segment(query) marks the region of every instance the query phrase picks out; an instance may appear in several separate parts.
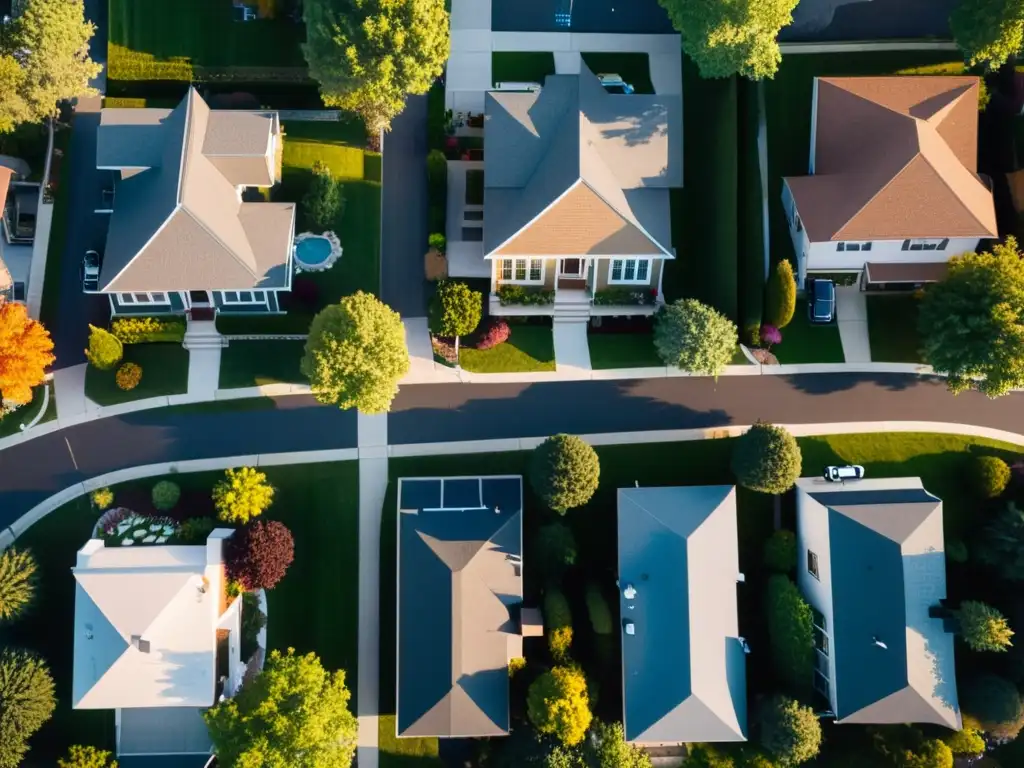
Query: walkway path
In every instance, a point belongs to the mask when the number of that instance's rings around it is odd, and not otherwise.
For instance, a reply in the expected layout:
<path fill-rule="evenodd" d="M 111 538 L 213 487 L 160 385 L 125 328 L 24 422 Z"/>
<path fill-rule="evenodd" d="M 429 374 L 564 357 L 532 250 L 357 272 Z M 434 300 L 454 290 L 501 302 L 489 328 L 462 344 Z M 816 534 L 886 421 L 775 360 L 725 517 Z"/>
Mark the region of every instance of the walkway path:
<path fill-rule="evenodd" d="M 871 358 L 867 319 L 866 294 L 857 286 L 837 286 L 836 291 L 836 307 L 837 321 L 843 348 L 846 363 L 870 363 Z"/>
<path fill-rule="evenodd" d="M 567 379 L 588 379 L 592 370 L 587 332 L 588 324 L 584 322 L 554 322 L 553 327 L 553 340 L 557 373 Z"/>
<path fill-rule="evenodd" d="M 88 402 L 85 395 L 85 378 L 87 367 L 86 362 L 77 365 L 55 371 L 53 375 L 54 390 L 58 417 L 63 418 L 72 418 L 85 413 L 88 408 Z"/>

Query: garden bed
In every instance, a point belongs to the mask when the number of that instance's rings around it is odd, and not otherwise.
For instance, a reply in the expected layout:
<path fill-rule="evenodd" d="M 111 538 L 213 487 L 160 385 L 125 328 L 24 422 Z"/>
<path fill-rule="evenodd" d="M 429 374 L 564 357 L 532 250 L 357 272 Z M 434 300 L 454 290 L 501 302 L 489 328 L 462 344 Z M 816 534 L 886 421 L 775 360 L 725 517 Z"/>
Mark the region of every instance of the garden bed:
<path fill-rule="evenodd" d="M 87 398 L 100 405 L 111 405 L 148 398 L 187 393 L 188 384 L 189 352 L 179 344 L 171 343 L 125 344 L 122 362 L 110 370 L 100 370 L 91 365 L 87 367 L 85 381 L 85 393 Z M 135 363 L 141 367 L 142 375 L 139 384 L 132 390 L 123 390 L 117 385 L 116 378 L 117 369 L 125 363 Z"/>
<path fill-rule="evenodd" d="M 259 386 L 282 383 L 308 384 L 308 380 L 300 372 L 300 363 L 304 353 L 305 341 L 269 340 L 265 341 L 234 341 L 222 350 L 219 387 L 223 389 Z"/>
<path fill-rule="evenodd" d="M 866 300 L 868 317 L 867 322 L 872 362 L 894 362 L 923 363 L 922 350 L 922 342 L 917 326 L 919 300 L 912 294 L 899 294 L 895 295 L 867 295 Z"/>

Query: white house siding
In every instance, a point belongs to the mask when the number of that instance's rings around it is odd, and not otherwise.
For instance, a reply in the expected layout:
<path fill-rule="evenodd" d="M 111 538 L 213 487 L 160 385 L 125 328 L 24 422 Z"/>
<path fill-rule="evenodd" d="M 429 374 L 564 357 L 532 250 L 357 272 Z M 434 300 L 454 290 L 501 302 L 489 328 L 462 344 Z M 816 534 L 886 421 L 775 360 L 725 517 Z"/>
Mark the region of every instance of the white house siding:
<path fill-rule="evenodd" d="M 834 622 L 832 597 L 829 530 L 827 509 L 812 499 L 802 489 L 797 489 L 797 584 L 808 603 L 825 617 L 830 649 L 828 663 L 832 712 L 836 711 L 835 649 L 832 642 Z M 814 552 L 817 556 L 819 579 L 812 576 L 807 570 L 808 551 Z"/>

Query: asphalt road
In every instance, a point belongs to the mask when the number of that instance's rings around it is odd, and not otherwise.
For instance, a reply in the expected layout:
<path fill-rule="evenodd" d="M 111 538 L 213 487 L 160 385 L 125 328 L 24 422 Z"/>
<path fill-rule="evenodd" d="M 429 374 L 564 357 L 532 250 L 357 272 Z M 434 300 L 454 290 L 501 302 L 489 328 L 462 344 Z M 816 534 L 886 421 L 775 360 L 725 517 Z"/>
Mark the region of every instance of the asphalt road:
<path fill-rule="evenodd" d="M 389 444 L 454 441 L 548 435 L 556 432 L 591 433 L 713 427 L 751 423 L 758 419 L 789 424 L 894 420 L 942 421 L 978 425 L 1024 433 L 1024 392 L 992 401 L 976 393 L 950 396 L 941 380 L 912 376 L 839 374 L 835 375 L 724 377 L 717 382 L 704 378 L 510 385 L 419 385 L 404 388 L 393 405 L 388 424 Z M 310 398 L 290 397 L 276 400 L 277 410 L 210 412 L 158 409 L 95 421 L 40 437 L 0 453 L 0 528 L 7 525 L 40 501 L 78 481 L 123 468 L 157 462 L 274 452 L 291 452 L 356 446 L 356 414 L 315 405 Z"/>
<path fill-rule="evenodd" d="M 381 299 L 404 317 L 422 317 L 426 315 L 426 302 L 424 284 L 424 257 L 428 235 L 427 209 L 428 205 L 426 167 L 427 143 L 427 96 L 410 96 L 402 113 L 393 121 L 391 131 L 385 134 L 383 145 L 381 268 Z"/>

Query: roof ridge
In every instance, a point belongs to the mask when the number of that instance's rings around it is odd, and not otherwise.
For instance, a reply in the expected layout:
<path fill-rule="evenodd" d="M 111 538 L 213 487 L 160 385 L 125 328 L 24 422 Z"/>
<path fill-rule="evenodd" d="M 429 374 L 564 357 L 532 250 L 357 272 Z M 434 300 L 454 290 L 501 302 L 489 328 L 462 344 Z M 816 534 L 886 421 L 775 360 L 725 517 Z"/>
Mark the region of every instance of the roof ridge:
<path fill-rule="evenodd" d="M 588 188 L 606 206 L 622 219 L 624 222 L 640 232 L 645 238 L 659 249 L 663 253 L 667 256 L 674 256 L 666 250 L 664 246 L 652 237 L 637 221 L 629 219 L 610 202 L 581 174 L 578 181 Z M 594 150 L 594 153 L 603 164 L 603 159 L 600 158 L 600 153 Z M 611 173 L 610 169 L 605 168 Z"/>
<path fill-rule="evenodd" d="M 215 241 L 229 254 L 231 258 L 244 267 L 247 272 L 252 275 L 254 279 L 258 279 L 259 276 L 254 268 L 247 263 L 215 233 L 187 206 L 183 204 L 176 209 L 186 212 L 193 221 L 197 224 Z M 246 232 L 246 243 L 252 252 L 252 245 Z M 242 229 L 244 234 L 245 230 L 239 219 L 239 225 Z M 253 261 L 255 264 L 255 254 L 253 254 Z"/>
<path fill-rule="evenodd" d="M 943 173 L 941 173 L 927 151 L 922 146 L 922 150 L 918 153 L 934 172 L 936 176 L 952 195 L 960 206 L 981 229 L 985 229 L 986 225 L 978 219 L 971 207 L 967 205 L 959 193 L 950 184 Z M 949 151 L 955 161 L 965 172 L 971 176 L 974 182 L 984 187 L 977 174 L 966 168 L 942 136 L 938 133 L 937 126 L 932 124 L 928 121 L 920 121 L 918 128 L 919 133 L 924 130 L 930 131 L 937 141 L 941 142 Z M 907 169 L 903 168 L 897 176 L 903 173 Z"/>
<path fill-rule="evenodd" d="M 864 202 L 854 213 L 850 215 L 844 223 L 833 233 L 832 237 L 833 241 L 839 238 L 835 237 L 848 226 L 891 185 L 902 175 L 916 158 L 922 155 L 919 144 L 918 149 L 897 172 L 891 175 L 889 179 L 871 195 Z M 842 173 L 840 174 L 824 174 L 824 176 L 830 175 L 835 177 L 853 175 L 852 173 Z M 820 175 L 815 174 L 810 177 L 813 178 Z"/>
<path fill-rule="evenodd" d="M 508 527 L 511 522 L 521 516 L 521 510 L 518 510 L 511 515 L 499 526 L 483 541 L 472 557 L 468 560 L 460 571 L 463 571 L 470 566 L 477 557 L 484 549 L 486 544 L 492 543 L 495 538 Z"/>

